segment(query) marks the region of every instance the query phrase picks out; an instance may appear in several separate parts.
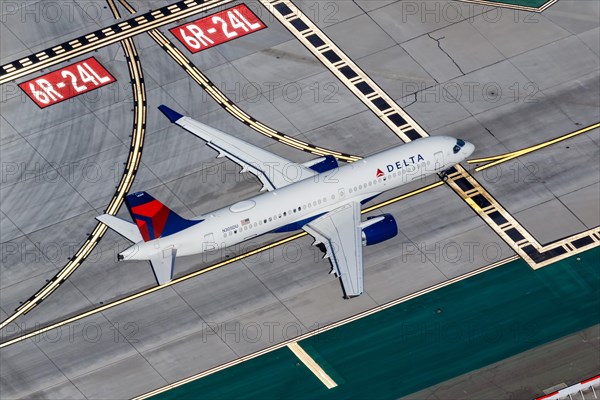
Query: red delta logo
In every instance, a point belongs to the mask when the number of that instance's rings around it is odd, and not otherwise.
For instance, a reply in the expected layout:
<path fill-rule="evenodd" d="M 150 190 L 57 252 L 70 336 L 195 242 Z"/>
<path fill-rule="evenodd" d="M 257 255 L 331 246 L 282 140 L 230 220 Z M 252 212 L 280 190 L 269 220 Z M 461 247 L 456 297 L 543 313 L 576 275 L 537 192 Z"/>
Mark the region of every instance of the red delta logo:
<path fill-rule="evenodd" d="M 378 168 L 376 172 L 376 176 L 377 178 L 383 176 L 384 174 L 381 169 Z"/>

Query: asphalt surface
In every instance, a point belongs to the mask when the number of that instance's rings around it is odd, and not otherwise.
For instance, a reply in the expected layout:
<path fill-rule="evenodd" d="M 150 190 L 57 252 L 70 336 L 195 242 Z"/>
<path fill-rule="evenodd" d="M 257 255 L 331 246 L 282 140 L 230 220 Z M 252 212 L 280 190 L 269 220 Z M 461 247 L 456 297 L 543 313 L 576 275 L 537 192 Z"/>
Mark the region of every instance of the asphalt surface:
<path fill-rule="evenodd" d="M 399 220 L 400 235 L 394 240 L 365 249 L 365 295 L 351 301 L 342 300 L 338 282 L 327 274 L 330 265 L 321 261 L 309 238 L 248 261 L 236 263 L 122 305 L 41 336 L 0 350 L 0 390 L 5 398 L 123 398 L 138 395 L 279 342 L 286 334 L 281 327 L 290 323 L 302 333 L 513 255 L 512 250 L 448 188 L 443 186 L 385 208 Z M 599 121 L 599 3 L 561 0 L 540 15 L 455 2 L 416 2 L 417 12 L 408 12 L 405 1 L 301 2 L 297 4 L 378 84 L 432 135 L 457 135 L 476 144 L 475 157 L 491 156 L 533 145 Z M 3 166 L 0 187 L 0 319 L 4 319 L 55 275 L 90 231 L 112 197 L 129 150 L 133 115 L 128 67 L 118 43 L 93 53 L 118 82 L 42 111 L 15 86 L 30 76 L 1 86 L 0 151 Z M 367 155 L 399 143 L 397 138 L 264 9 L 261 16 L 269 28 L 188 57 L 246 113 L 274 128 L 307 142 L 352 154 Z M 260 135 L 226 113 L 148 36 L 134 37 L 144 72 L 148 109 L 143 159 L 131 190 L 145 190 L 187 218 L 255 194 L 261 186 L 253 179 L 241 179 L 232 163 L 215 162 L 215 153 L 190 135 L 172 126 L 155 108 L 162 103 L 299 163 L 314 157 Z M 475 176 L 541 243 L 574 234 L 599 225 L 599 134 L 597 130 Z M 109 231 L 91 256 L 52 296 L 2 331 L 2 340 L 156 285 L 147 262 L 118 263 L 115 255 L 129 243 Z M 99 1 L 58 3 L 63 14 L 57 19 L 43 2 L 2 10 L 0 60 L 4 64 L 114 23 L 112 13 Z M 227 333 L 227 329 L 278 323 L 274 336 L 253 341 Z M 177 260 L 176 277 L 204 267 L 231 254 Z M 166 5 L 167 1 L 131 2 L 140 13 Z M 276 239 L 264 236 L 252 247 Z M 302 93 L 298 101 L 290 97 L 299 87 Z M 388 194 L 395 195 L 418 188 L 413 186 Z M 437 10 L 425 15 L 425 3 Z M 85 55 L 51 68 L 57 68 L 90 55 Z"/>
<path fill-rule="evenodd" d="M 201 396 L 212 399 L 257 398 L 382 398 L 397 398 L 493 363 L 600 323 L 600 272 L 597 267 L 600 260 L 600 249 L 595 249 L 535 272 L 519 260 L 427 294 L 370 316 L 299 342 L 337 383 L 338 387 L 328 390 L 314 375 L 311 379 L 305 376 L 307 369 L 285 348 L 214 374 L 154 397 L 158 399 L 194 398 Z M 537 357 L 536 364 L 530 365 L 538 377 L 552 368 L 544 363 L 545 357 Z M 531 384 L 528 393 L 519 392 L 520 399 L 526 394 L 530 399 L 554 382 L 541 387 Z M 465 393 L 464 398 L 478 398 L 466 383 L 461 388 Z M 453 392 L 441 390 L 430 398 L 458 398 L 443 396 Z M 597 353 L 597 346 L 587 346 L 587 352 Z M 503 391 L 497 398 L 508 398 L 511 392 Z"/>

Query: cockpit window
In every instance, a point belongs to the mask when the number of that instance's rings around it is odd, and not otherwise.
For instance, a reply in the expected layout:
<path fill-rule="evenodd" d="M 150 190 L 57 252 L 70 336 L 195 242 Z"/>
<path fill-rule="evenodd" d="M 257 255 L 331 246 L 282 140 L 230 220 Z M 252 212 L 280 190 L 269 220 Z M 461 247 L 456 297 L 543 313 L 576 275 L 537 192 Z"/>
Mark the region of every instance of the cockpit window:
<path fill-rule="evenodd" d="M 453 148 L 453 153 L 456 154 L 460 151 L 465 144 L 465 141 L 461 139 L 457 139 L 456 145 Z"/>

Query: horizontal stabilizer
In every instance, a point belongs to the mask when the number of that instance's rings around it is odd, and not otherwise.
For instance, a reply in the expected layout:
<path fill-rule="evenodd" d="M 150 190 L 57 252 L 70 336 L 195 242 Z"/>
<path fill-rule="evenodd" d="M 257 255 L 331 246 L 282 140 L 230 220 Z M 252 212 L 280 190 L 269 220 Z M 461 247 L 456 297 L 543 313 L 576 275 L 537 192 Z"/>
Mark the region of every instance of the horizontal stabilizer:
<path fill-rule="evenodd" d="M 162 251 L 158 253 L 151 257 L 150 262 L 152 266 L 156 279 L 159 285 L 162 285 L 172 280 L 173 273 L 175 260 L 176 256 L 176 251 L 173 247 Z"/>
<path fill-rule="evenodd" d="M 110 228 L 122 236 L 134 243 L 142 242 L 142 237 L 138 228 L 135 224 L 129 222 L 121 219 L 112 215 L 104 214 L 96 217 L 97 220 L 105 224 Z"/>

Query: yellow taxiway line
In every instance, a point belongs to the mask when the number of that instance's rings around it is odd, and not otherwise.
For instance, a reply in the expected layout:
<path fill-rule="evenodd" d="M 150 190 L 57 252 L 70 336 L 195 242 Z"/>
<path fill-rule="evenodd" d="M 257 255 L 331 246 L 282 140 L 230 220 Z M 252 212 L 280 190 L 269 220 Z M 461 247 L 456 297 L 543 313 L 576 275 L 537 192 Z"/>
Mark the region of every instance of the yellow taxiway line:
<path fill-rule="evenodd" d="M 268 11 L 334 75 L 402 141 L 407 142 L 429 136 L 427 132 L 349 57 L 295 4 L 290 0 L 259 0 Z M 562 259 L 585 249 L 581 242 L 565 244 L 550 244 L 546 247 L 542 246 L 527 229 L 504 208 L 460 163 L 452 168 L 447 181 L 450 188 L 499 236 L 534 269 Z M 584 241 L 589 246 L 598 245 L 595 238 L 596 230 L 585 233 Z"/>
<path fill-rule="evenodd" d="M 302 232 L 279 240 L 217 263 L 205 268 L 175 279 L 160 286 L 155 286 L 112 302 L 74 316 L 45 327 L 14 338 L 5 342 L 0 343 L 0 348 L 8 346 L 49 331 L 84 318 L 147 295 L 162 289 L 190 279 L 206 273 L 252 256 L 262 252 L 279 246 L 307 235 L 307 232 Z M 413 196 L 438 186 L 438 184 L 433 184 L 416 190 L 375 205 L 361 211 L 362 214 L 373 211 L 393 203 Z M 7 324 L 15 320 L 12 318 Z"/>
<path fill-rule="evenodd" d="M 0 77 L 0 85 L 41 70 L 76 57 L 118 42 L 142 33 L 211 9 L 231 2 L 234 0 L 209 0 L 205 1 L 191 1 L 188 8 L 180 9 L 175 4 L 170 7 L 174 7 L 167 15 L 161 14 L 160 10 L 155 10 L 159 14 L 152 13 L 152 20 L 147 20 L 140 17 L 124 21 L 117 25 L 113 25 L 101 30 L 106 35 L 100 39 L 96 34 L 99 30 L 86 36 L 95 40 L 88 39 L 89 43 L 82 44 L 79 37 L 67 43 L 70 48 L 65 49 L 66 42 L 50 49 L 55 55 L 50 57 L 45 50 L 36 54 L 38 61 L 29 63 L 31 56 L 0 66 L 6 73 Z M 111 8 L 114 12 L 116 8 Z M 18 63 L 21 67 L 17 68 Z"/>
<path fill-rule="evenodd" d="M 600 122 L 598 122 L 589 126 L 547 141 L 539 144 L 512 152 L 490 157 L 467 160 L 468 164 L 473 164 L 488 163 L 475 168 L 476 173 L 491 167 L 505 162 L 515 158 L 520 157 L 533 152 L 555 144 L 587 132 L 591 131 L 600 127 Z"/>
<path fill-rule="evenodd" d="M 121 42 L 128 65 L 132 84 L 132 89 L 134 100 L 134 114 L 133 129 L 130 150 L 123 175 L 115 193 L 106 209 L 106 213 L 116 215 L 134 181 L 141 158 L 141 153 L 145 135 L 147 108 L 145 87 L 142 68 L 140 63 L 136 61 L 138 57 L 137 52 L 133 39 L 127 38 Z M 98 223 L 82 246 L 62 269 L 43 287 L 39 291 L 18 307 L 16 312 L 0 323 L 0 330 L 20 316 L 30 311 L 57 289 L 76 269 L 80 267 L 87 257 L 94 249 L 108 229 L 104 223 Z M 111 0 L 107 0 L 116 18 L 120 18 L 120 14 Z"/>
<path fill-rule="evenodd" d="M 298 342 L 363 318 L 418 297 L 474 276 L 501 266 L 512 261 L 519 259 L 518 255 L 515 255 L 478 269 L 425 288 L 413 293 L 391 301 L 335 322 L 298 336 L 250 354 L 228 362 L 170 384 L 164 386 L 134 398 L 133 400 L 143 400 L 199 379 L 268 353 L 287 346 L 292 343 Z"/>
<path fill-rule="evenodd" d="M 311 144 L 290 136 L 271 128 L 265 124 L 257 120 L 252 118 L 230 99 L 205 75 L 159 30 L 155 29 L 147 32 L 157 44 L 211 97 L 225 109 L 231 115 L 259 133 L 276 140 L 281 143 L 289 146 L 312 154 L 319 157 L 326 155 L 331 155 L 344 162 L 352 162 L 360 160 L 361 157 L 353 155 L 345 154 L 332 150 L 315 146 Z M 131 14 L 137 11 L 125 0 L 118 0 Z"/>
<path fill-rule="evenodd" d="M 297 342 L 289 343 L 288 342 L 287 346 L 310 371 L 329 389 L 337 387 L 337 383 L 321 368 L 319 364 L 315 362 Z"/>
<path fill-rule="evenodd" d="M 31 298 L 18 309 L 18 313 L 13 315 L 0 324 L 0 330 L 20 315 L 27 312 L 37 305 L 39 301 L 44 299 L 50 294 L 84 261 L 86 256 L 91 252 L 106 230 L 106 226 L 99 224 L 90 236 L 88 240 L 76 255 L 67 265 L 50 283 Z M 116 213 L 121 205 L 114 202 L 120 198 L 121 204 L 123 199 L 135 176 L 135 172 L 126 174 L 128 175 L 122 179 L 118 192 L 112 200 L 106 212 L 112 213 Z M 368 212 L 393 203 L 443 184 L 442 182 L 437 182 L 402 196 L 396 197 L 385 202 L 365 209 L 364 212 Z M 574 136 L 576 133 L 563 136 L 558 141 L 558 139 L 541 144 L 536 146 L 532 146 L 527 152 L 531 152 Z M 482 209 L 468 196 L 463 196 L 464 199 L 479 215 L 484 214 Z M 138 151 L 131 151 L 128 165 L 136 165 L 139 163 L 140 155 Z M 135 142 L 134 150 L 136 149 L 140 150 L 143 139 L 143 131 L 142 134 L 134 134 L 132 141 Z M 139 108 L 144 111 L 142 116 L 136 111 L 137 127 L 144 126 L 146 106 Z M 134 93 L 142 97 L 145 103 L 145 93 L 143 89 L 143 82 L 136 87 L 134 85 Z M 565 239 L 564 246 L 570 250 L 570 254 L 573 254 L 574 249 L 570 248 L 567 242 L 570 238 Z M 137 61 L 136 68 L 129 66 L 131 73 L 135 74 L 136 69 L 141 67 Z M 579 131 L 588 131 L 599 125 L 597 124 Z M 326 150 L 331 154 L 339 158 L 340 153 Z M 130 11 L 133 10 L 124 0 L 120 0 Z M 110 3 L 112 11 L 116 11 L 115 5 Z M 409 119 L 409 126 L 417 123 Z M 515 157 L 525 153 L 525 150 L 519 152 Z M 598 241 L 594 240 L 593 246 L 598 245 Z M 590 230 L 592 237 L 596 230 Z M 585 232 L 579 235 L 588 235 L 589 232 Z M 401 130 L 406 131 L 406 127 L 400 127 Z M 269 131 L 274 132 L 271 128 L 266 127 Z M 506 240 L 506 235 L 500 235 Z M 303 237 L 304 233 L 297 235 Z M 129 47 L 134 45 L 128 43 Z M 532 237 L 528 239 L 536 240 Z M 365 79 L 368 79 L 365 73 Z M 269 134 L 261 132 L 268 136 Z"/>

